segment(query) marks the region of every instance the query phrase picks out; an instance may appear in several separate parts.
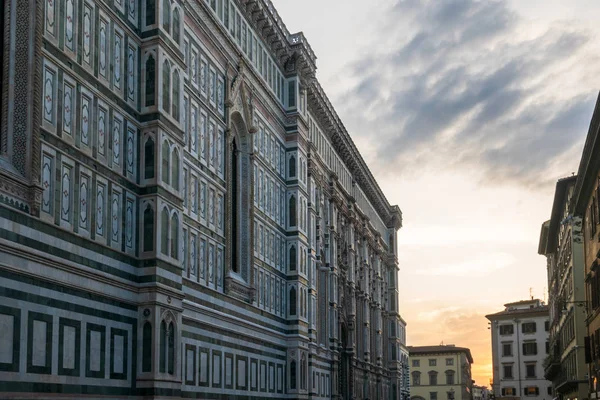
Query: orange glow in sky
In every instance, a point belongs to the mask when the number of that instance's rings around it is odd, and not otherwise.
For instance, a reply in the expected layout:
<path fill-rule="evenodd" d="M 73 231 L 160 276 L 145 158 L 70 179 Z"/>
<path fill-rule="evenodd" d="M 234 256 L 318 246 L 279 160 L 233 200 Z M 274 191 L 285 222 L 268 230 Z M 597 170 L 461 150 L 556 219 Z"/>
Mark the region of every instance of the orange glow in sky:
<path fill-rule="evenodd" d="M 549 219 L 556 181 L 576 171 L 600 83 L 600 7 L 584 0 L 502 0 L 494 1 L 460 0 L 445 1 L 427 0 L 303 0 L 272 0 L 290 32 L 303 31 L 317 57 L 317 74 L 320 82 L 390 203 L 399 205 L 403 213 L 403 226 L 399 233 L 400 311 L 407 324 L 407 345 L 453 344 L 470 348 L 475 362 L 471 369 L 477 384 L 489 386 L 492 375 L 490 333 L 485 315 L 503 310 L 503 304 L 535 297 L 546 301 L 546 258 L 537 254 L 541 223 Z"/>

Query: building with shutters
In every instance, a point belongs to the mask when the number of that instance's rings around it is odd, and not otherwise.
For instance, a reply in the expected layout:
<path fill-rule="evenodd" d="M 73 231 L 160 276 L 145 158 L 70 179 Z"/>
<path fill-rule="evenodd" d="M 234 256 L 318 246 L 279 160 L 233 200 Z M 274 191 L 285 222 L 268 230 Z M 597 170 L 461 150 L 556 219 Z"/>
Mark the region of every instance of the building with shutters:
<path fill-rule="evenodd" d="M 600 275 L 599 271 L 600 255 L 600 118 L 600 96 L 598 97 L 591 120 L 577 174 L 577 178 L 573 192 L 573 197 L 570 209 L 573 221 L 577 222 L 578 236 L 583 252 L 584 281 L 578 282 L 581 286 L 585 285 L 585 299 L 584 306 L 588 313 L 586 321 L 586 333 L 588 337 L 587 349 L 588 353 L 588 367 L 590 395 L 591 400 L 600 398 L 600 318 L 598 310 L 600 309 Z"/>
<path fill-rule="evenodd" d="M 550 220 L 542 224 L 538 252 L 547 258 L 548 298 L 550 328 L 549 335 L 549 350 L 543 365 L 545 378 L 551 381 L 556 397 L 568 399 L 583 399 L 588 397 L 587 366 L 585 362 L 585 346 L 587 309 L 585 298 L 585 286 L 581 218 L 573 218 L 569 209 L 572 200 L 577 176 L 573 176 L 557 181 Z"/>
<path fill-rule="evenodd" d="M 404 323 L 398 308 L 398 262 L 397 233 L 403 221 L 400 209 L 388 202 L 316 78 L 316 57 L 302 33 L 289 33 L 270 0 L 6 0 L 1 8 L 0 216 L 0 397 L 62 398 L 61 392 L 73 397 L 216 398 L 408 399 L 408 361 Z"/>
<path fill-rule="evenodd" d="M 485 386 L 481 386 L 473 385 L 473 400 L 489 400 L 489 389 Z"/>
<path fill-rule="evenodd" d="M 492 392 L 496 398 L 504 398 L 530 400 L 550 400 L 554 398 L 551 382 L 544 378 L 544 361 L 549 353 L 550 346 L 549 337 L 550 323 L 548 306 L 538 299 L 533 299 L 504 304 L 504 311 L 485 316 L 490 321 L 493 373 Z"/>
<path fill-rule="evenodd" d="M 473 360 L 470 349 L 451 345 L 441 345 L 437 346 L 408 346 L 409 354 L 411 381 L 410 389 L 411 400 L 473 400 L 473 384 L 471 372 L 471 367 Z"/>

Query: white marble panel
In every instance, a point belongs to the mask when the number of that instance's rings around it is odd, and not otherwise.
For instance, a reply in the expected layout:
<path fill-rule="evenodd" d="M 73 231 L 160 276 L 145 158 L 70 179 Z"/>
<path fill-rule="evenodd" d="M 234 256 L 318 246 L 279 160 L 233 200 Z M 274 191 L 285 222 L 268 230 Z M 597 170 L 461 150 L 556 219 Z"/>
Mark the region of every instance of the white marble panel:
<path fill-rule="evenodd" d="M 114 338 L 114 350 L 112 360 L 113 358 L 113 369 L 114 373 L 122 374 L 124 371 L 123 367 L 124 349 L 125 345 L 124 341 L 124 337 L 120 335 L 116 335 Z"/>
<path fill-rule="evenodd" d="M 32 365 L 37 366 L 46 367 L 46 339 L 47 323 L 44 321 L 34 320 L 32 326 L 33 333 L 32 338 L 33 341 L 32 346 Z"/>
<path fill-rule="evenodd" d="M 202 383 L 208 383 L 208 353 L 201 352 L 200 355 L 200 363 L 199 367 L 201 372 L 200 374 L 199 381 Z"/>
<path fill-rule="evenodd" d="M 63 347 L 62 368 L 67 369 L 75 369 L 75 356 L 76 334 L 76 328 L 71 326 L 63 326 L 63 341 L 62 345 Z"/>
<path fill-rule="evenodd" d="M 186 354 L 186 381 L 190 381 L 194 380 L 194 364 L 195 352 L 191 349 L 187 349 Z"/>
<path fill-rule="evenodd" d="M 214 356 L 213 357 L 213 369 L 212 367 L 213 373 L 213 383 L 217 385 L 220 385 L 220 379 L 221 361 L 221 357 L 218 355 Z"/>
<path fill-rule="evenodd" d="M 233 367 L 231 358 L 225 358 L 225 385 L 232 385 L 232 367 Z"/>
<path fill-rule="evenodd" d="M 237 385 L 240 386 L 246 386 L 246 361 L 244 360 L 239 359 L 238 361 L 237 359 Z"/>
<path fill-rule="evenodd" d="M 0 363 L 13 363 L 13 348 L 14 316 L 10 315 L 0 314 Z"/>
<path fill-rule="evenodd" d="M 90 344 L 89 355 L 90 359 L 89 363 L 91 371 L 96 371 L 96 372 L 100 371 L 101 365 L 101 340 L 102 336 L 101 332 L 97 331 L 90 331 Z"/>

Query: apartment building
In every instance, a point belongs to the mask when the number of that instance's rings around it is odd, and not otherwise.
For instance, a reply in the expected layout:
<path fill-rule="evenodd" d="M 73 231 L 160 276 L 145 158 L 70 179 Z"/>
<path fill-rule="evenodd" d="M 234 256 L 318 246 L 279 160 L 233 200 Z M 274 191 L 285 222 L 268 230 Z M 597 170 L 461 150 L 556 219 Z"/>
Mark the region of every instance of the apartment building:
<path fill-rule="evenodd" d="M 490 322 L 492 345 L 493 377 L 492 390 L 496 398 L 521 398 L 529 400 L 549 400 L 553 399 L 552 383 L 544 378 L 543 362 L 549 352 L 549 331 L 550 325 L 548 307 L 539 298 L 504 304 L 504 310 L 493 314 L 485 315 Z"/>
<path fill-rule="evenodd" d="M 408 346 L 411 378 L 410 393 L 411 391 L 411 400 L 472 400 L 472 389 L 471 366 L 474 362 L 471 354 L 470 349 L 453 345 L 441 345 L 437 346 Z"/>

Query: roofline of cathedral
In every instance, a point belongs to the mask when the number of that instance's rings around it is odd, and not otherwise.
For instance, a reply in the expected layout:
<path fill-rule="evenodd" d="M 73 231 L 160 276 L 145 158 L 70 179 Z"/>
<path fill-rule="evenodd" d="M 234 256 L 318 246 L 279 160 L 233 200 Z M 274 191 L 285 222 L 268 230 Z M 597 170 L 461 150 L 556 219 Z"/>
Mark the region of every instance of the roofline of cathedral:
<path fill-rule="evenodd" d="M 376 180 L 316 77 L 316 56 L 308 41 L 302 32 L 291 34 L 287 28 L 270 0 L 239 0 L 240 8 L 244 10 L 255 26 L 257 32 L 262 36 L 265 43 L 270 45 L 270 53 L 276 56 L 284 72 L 289 73 L 298 73 L 306 83 L 308 99 L 307 104 L 313 99 L 313 103 L 320 115 L 315 115 L 318 119 L 344 163 L 352 173 L 354 179 L 364 192 L 387 227 L 398 229 L 402 228 L 402 213 L 398 205 L 391 205 Z M 296 66 L 296 71 L 290 71 L 287 67 L 289 59 L 294 59 Z"/>

